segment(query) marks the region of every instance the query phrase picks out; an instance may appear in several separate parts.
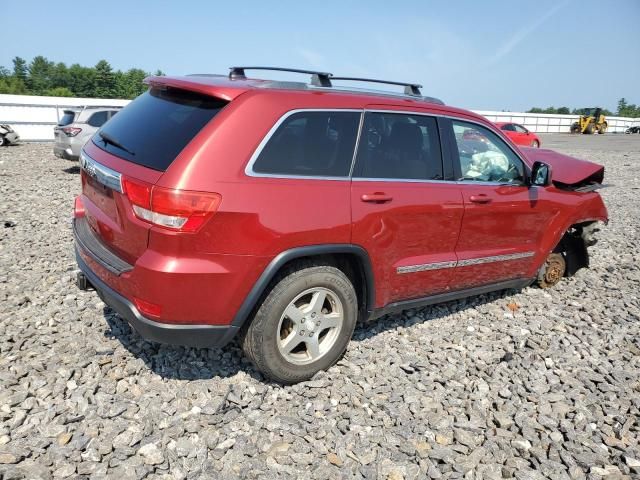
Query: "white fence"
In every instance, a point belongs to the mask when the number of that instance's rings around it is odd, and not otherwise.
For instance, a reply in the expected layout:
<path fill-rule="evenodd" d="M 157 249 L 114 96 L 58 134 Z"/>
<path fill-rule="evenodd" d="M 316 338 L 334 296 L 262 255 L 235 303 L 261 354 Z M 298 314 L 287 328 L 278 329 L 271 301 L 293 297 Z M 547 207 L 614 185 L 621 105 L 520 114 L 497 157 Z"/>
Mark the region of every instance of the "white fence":
<path fill-rule="evenodd" d="M 125 106 L 130 100 L 54 97 L 18 95 L 0 95 L 0 124 L 9 124 L 20 136 L 23 141 L 54 141 L 53 128 L 63 115 L 63 110 L 67 108 L 89 105 L 96 106 Z"/>
<path fill-rule="evenodd" d="M 520 124 L 524 126 L 529 130 L 538 133 L 568 133 L 571 125 L 579 119 L 578 115 L 541 114 L 510 112 L 481 111 L 474 110 L 474 112 L 484 116 L 489 120 L 493 122 L 511 122 Z M 640 125 L 640 118 L 632 118 L 607 116 L 608 132 L 615 133 L 623 133 L 630 126 Z"/>
<path fill-rule="evenodd" d="M 53 129 L 63 114 L 65 108 L 87 105 L 98 106 L 125 106 L 130 100 L 76 98 L 58 97 L 45 97 L 18 95 L 0 95 L 0 124 L 6 123 L 11 125 L 24 141 L 50 141 L 54 140 Z M 521 124 L 533 132 L 542 133 L 564 133 L 569 132 L 570 125 L 578 119 L 577 115 L 536 114 L 513 112 L 481 111 L 474 111 L 494 122 L 512 122 Z M 640 125 L 640 118 L 607 117 L 609 132 L 621 133 L 630 126 Z"/>

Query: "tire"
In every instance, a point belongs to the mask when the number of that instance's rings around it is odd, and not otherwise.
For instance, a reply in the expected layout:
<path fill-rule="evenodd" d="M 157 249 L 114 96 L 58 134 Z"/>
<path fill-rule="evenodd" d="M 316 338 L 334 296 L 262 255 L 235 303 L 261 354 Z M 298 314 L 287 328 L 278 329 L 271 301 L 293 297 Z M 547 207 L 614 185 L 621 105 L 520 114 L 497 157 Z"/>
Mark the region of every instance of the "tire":
<path fill-rule="evenodd" d="M 605 134 L 607 130 L 608 126 L 606 123 L 604 124 L 602 124 L 599 129 L 599 134 Z"/>
<path fill-rule="evenodd" d="M 340 270 L 334 267 L 323 265 L 319 266 L 305 266 L 284 274 L 271 289 L 253 317 L 242 338 L 242 347 L 247 356 L 264 375 L 282 384 L 293 384 L 310 378 L 317 372 L 328 368 L 337 362 L 345 351 L 353 333 L 358 318 L 358 302 L 356 292 L 349 278 Z"/>
<path fill-rule="evenodd" d="M 575 134 L 581 133 L 580 132 L 580 127 L 578 123 L 576 121 L 570 128 L 570 133 Z"/>
<path fill-rule="evenodd" d="M 595 130 L 594 124 L 592 123 L 590 123 L 585 130 L 585 133 L 588 134 L 593 134 Z"/>
<path fill-rule="evenodd" d="M 535 148 L 539 148 L 540 144 L 539 145 L 539 141 L 535 140 L 534 139 L 531 143 L 531 147 Z"/>
<path fill-rule="evenodd" d="M 0 146 L 6 145 L 5 144 L 5 139 L 3 135 L 0 135 Z"/>

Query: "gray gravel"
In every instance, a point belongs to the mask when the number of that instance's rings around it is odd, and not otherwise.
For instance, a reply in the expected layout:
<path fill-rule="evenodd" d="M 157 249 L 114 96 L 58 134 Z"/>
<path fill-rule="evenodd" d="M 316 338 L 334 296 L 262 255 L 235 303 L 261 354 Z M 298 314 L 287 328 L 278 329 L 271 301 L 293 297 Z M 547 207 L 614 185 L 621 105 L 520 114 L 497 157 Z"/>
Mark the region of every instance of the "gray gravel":
<path fill-rule="evenodd" d="M 583 150 L 577 140 L 563 151 L 605 163 L 611 188 L 602 190 L 612 218 L 593 251 L 592 266 L 548 292 L 536 288 L 483 296 L 383 318 L 376 323 L 359 327 L 347 354 L 337 366 L 307 382 L 286 388 L 268 383 L 246 362 L 235 344 L 223 350 L 167 347 L 142 341 L 129 327 L 102 303 L 94 292 L 78 292 L 73 281 L 74 264 L 70 223 L 73 196 L 80 186 L 76 163 L 54 158 L 49 144 L 23 145 L 0 150 L 0 478 L 17 478 L 275 478 L 485 478 L 640 478 L 640 252 L 640 141 L 626 151 Z"/>

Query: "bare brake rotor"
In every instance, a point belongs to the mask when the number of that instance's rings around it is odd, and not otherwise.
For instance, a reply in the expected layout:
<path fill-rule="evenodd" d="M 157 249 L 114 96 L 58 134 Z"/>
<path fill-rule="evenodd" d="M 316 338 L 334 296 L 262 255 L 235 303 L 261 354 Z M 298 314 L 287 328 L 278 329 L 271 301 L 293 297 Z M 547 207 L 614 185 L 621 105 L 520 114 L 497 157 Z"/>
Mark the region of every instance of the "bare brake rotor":
<path fill-rule="evenodd" d="M 538 276 L 538 285 L 542 288 L 549 288 L 557 284 L 562 278 L 566 270 L 566 263 L 562 253 L 550 253 Z"/>

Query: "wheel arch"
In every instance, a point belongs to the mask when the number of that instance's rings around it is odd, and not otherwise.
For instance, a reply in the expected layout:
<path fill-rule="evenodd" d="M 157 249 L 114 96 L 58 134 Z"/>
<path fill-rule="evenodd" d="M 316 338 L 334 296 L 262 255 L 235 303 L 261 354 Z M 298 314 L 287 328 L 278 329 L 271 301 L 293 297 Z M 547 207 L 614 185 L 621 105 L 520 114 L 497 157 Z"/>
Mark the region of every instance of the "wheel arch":
<path fill-rule="evenodd" d="M 359 276 L 361 285 L 354 285 L 358 294 L 361 312 L 367 317 L 372 314 L 375 303 L 375 288 L 373 272 L 370 258 L 365 249 L 357 245 L 349 244 L 322 244 L 293 248 L 280 253 L 269 263 L 251 289 L 234 317 L 232 325 L 239 328 L 243 326 L 263 296 L 267 293 L 267 288 L 282 270 L 297 262 L 301 262 L 305 260 L 317 260 L 328 257 L 348 260 L 350 266 L 355 267 L 353 273 Z"/>
<path fill-rule="evenodd" d="M 571 276 L 576 273 L 579 269 L 589 267 L 588 247 L 596 243 L 593 234 L 599 230 L 598 224 L 602 223 L 607 224 L 609 220 L 605 217 L 594 216 L 592 217 L 577 218 L 573 219 L 557 230 L 547 243 L 542 250 L 544 254 L 540 256 L 535 271 L 539 273 L 539 269 L 543 266 L 548 255 L 555 252 L 567 252 L 565 258 L 567 265 L 565 276 Z"/>

